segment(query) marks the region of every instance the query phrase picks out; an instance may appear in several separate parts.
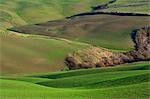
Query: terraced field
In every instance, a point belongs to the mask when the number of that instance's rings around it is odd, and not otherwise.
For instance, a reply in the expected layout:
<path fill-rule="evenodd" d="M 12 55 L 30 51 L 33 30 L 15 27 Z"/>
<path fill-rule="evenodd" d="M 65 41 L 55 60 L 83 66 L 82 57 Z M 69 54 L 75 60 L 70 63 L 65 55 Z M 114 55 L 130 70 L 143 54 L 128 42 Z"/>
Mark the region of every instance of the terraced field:
<path fill-rule="evenodd" d="M 26 99 L 30 97 L 32 99 L 37 98 L 41 98 L 50 99 L 48 98 L 57 99 L 88 99 L 96 99 L 103 98 L 108 99 L 113 98 L 118 99 L 123 98 L 128 99 L 133 98 L 148 99 L 150 95 L 148 85 L 149 87 L 149 66 L 150 66 L 148 62 L 142 62 L 138 63 L 133 63 L 128 65 L 124 65 L 115 67 L 103 68 L 99 69 L 77 70 L 66 72 L 49 73 L 43 74 L 38 74 L 22 76 L 17 76 L 11 77 L 7 76 L 3 77 L 1 75 L 1 98 L 21 98 Z"/>

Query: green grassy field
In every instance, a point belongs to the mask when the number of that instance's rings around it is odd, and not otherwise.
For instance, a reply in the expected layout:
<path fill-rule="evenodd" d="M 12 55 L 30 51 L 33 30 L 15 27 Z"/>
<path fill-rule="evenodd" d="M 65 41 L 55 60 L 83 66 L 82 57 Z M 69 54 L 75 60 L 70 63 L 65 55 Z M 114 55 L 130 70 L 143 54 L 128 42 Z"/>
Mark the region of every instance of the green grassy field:
<path fill-rule="evenodd" d="M 141 13 L 150 14 L 149 4 L 150 4 L 149 0 L 116 0 L 116 2 L 115 2 L 111 4 L 110 4 L 108 9 L 105 9 L 102 11 L 106 12 L 104 11 L 109 12 L 117 12 L 115 11 L 120 12 L 126 12 L 137 13 Z"/>
<path fill-rule="evenodd" d="M 75 42 L 72 44 L 67 44 L 69 43 L 61 40 L 46 39 L 39 36 L 30 38 L 24 35 L 19 36 L 12 32 L 5 29 L 13 27 L 49 21 L 50 20 L 61 19 L 67 16 L 82 12 L 89 11 L 91 6 L 100 4 L 108 2 L 109 0 L 79 0 L 38 0 L 34 1 L 20 0 L 0 0 L 0 33 L 2 52 L 0 60 L 2 64 L 2 74 L 9 74 L 31 72 L 50 71 L 61 70 L 64 65 L 63 61 L 65 56 L 72 51 L 77 50 L 81 48 L 85 48 L 85 44 L 81 44 L 81 46 Z M 128 17 L 119 17 L 103 15 L 102 16 L 98 16 L 83 18 L 78 18 L 72 21 L 66 23 L 72 25 L 62 25 L 61 29 L 58 22 L 58 27 L 51 23 L 44 23 L 46 24 L 54 25 L 51 29 L 50 27 L 45 28 L 47 29 L 55 34 L 59 34 L 58 37 L 60 37 L 80 42 L 91 43 L 91 44 L 111 49 L 123 50 L 127 50 L 132 49 L 133 46 L 130 38 L 130 34 L 133 29 L 145 26 L 145 25 L 149 25 L 148 17 L 136 17 L 132 18 Z M 36 34 L 39 30 L 43 30 L 40 28 L 35 30 L 37 31 L 32 30 L 32 34 Z M 26 67 L 30 68 L 29 72 Z M 21 56 L 23 60 L 19 60 Z M 64 44 L 66 46 L 63 48 Z M 41 33 L 45 33 L 45 31 Z"/>
<path fill-rule="evenodd" d="M 21 98 L 25 99 L 30 98 L 30 99 L 41 98 L 50 99 L 48 98 L 57 99 L 97 99 L 101 98 L 106 99 L 136 99 L 134 98 L 143 99 L 148 99 L 150 95 L 149 92 L 150 90 L 148 86 L 149 86 L 149 70 L 150 66 L 149 62 L 141 62 L 137 63 L 132 63 L 128 65 L 123 65 L 115 67 L 111 67 L 98 69 L 79 70 L 67 71 L 51 73 L 41 74 L 37 74 L 22 76 L 10 76 L 12 77 L 6 76 L 1 76 L 1 88 L 2 88 L 0 97 L 6 99 L 12 98 L 16 99 Z"/>
<path fill-rule="evenodd" d="M 0 29 L 2 28 L 6 28 L 14 26 L 21 26 L 21 25 L 37 23 L 44 22 L 51 20 L 60 19 L 65 18 L 63 17 L 74 15 L 74 14 L 83 12 L 90 11 L 92 6 L 104 4 L 113 0 L 38 0 L 34 1 L 20 0 L 0 0 Z M 113 11 L 130 12 L 134 12 L 149 13 L 149 9 L 148 5 L 150 3 L 148 2 L 149 0 L 118 0 L 112 4 L 108 5 L 112 8 L 110 8 L 103 11 Z M 119 6 L 123 6 L 128 4 L 136 5 L 138 6 L 121 7 L 117 7 Z M 113 7 L 115 6 L 116 8 Z"/>
<path fill-rule="evenodd" d="M 91 69 L 86 69 L 67 71 L 61 71 L 65 67 L 64 63 L 64 59 L 68 53 L 85 48 L 90 46 L 89 43 L 114 50 L 119 50 L 123 51 L 127 50 L 132 49 L 132 45 L 130 37 L 130 33 L 132 29 L 138 28 L 142 26 L 149 25 L 149 17 L 124 17 L 104 15 L 97 16 L 93 17 L 75 18 L 75 21 L 71 20 L 66 22 L 68 24 L 62 24 L 61 29 L 59 23 L 57 28 L 54 23 L 46 22 L 52 20 L 58 20 L 74 14 L 90 11 L 92 6 L 99 5 L 106 3 L 112 0 L 0 0 L 0 99 L 62 99 L 121 99 L 119 98 L 128 99 L 149 99 L 150 96 L 149 91 L 150 91 L 149 86 L 149 74 L 150 62 L 139 62 L 126 64 L 114 67 L 101 68 Z M 147 5 L 148 0 L 118 0 L 113 4 L 111 4 L 109 9 L 101 10 L 109 12 L 112 11 L 126 12 L 149 13 Z M 53 38 L 51 37 L 36 35 L 24 34 L 20 34 L 6 30 L 9 28 L 32 24 L 36 24 L 41 23 L 45 25 L 50 24 L 55 27 L 50 28 L 46 28 L 46 30 L 51 31 L 59 36 Z M 137 6 L 121 7 L 127 4 L 132 4 Z M 30 34 L 37 34 L 37 32 L 34 32 Z M 40 27 L 39 31 L 43 29 Z M 118 6 L 115 9 L 114 6 Z M 58 72 L 51 72 L 56 71 Z"/>
<path fill-rule="evenodd" d="M 67 54 L 73 51 L 84 48 L 88 45 L 84 44 L 80 44 L 77 42 L 73 42 L 68 40 L 56 39 L 47 38 L 39 36 L 33 37 L 29 37 L 25 35 L 19 35 L 13 32 L 7 30 L 7 29 L 12 27 L 19 26 L 36 23 L 45 22 L 50 20 L 61 19 L 67 16 L 80 12 L 88 11 L 92 5 L 94 5 L 98 3 L 104 3 L 108 1 L 108 0 L 103 1 L 103 0 L 70 0 L 34 0 L 30 1 L 26 0 L 0 0 L 0 37 L 1 50 L 0 61 L 2 66 L 2 70 L 1 75 L 7 74 L 26 73 L 39 72 L 52 71 L 61 70 L 64 66 L 64 59 Z M 21 60 L 19 59 L 22 58 Z"/>
<path fill-rule="evenodd" d="M 1 35 L 1 38 L 2 42 L 0 42 L 1 48 L 1 52 L 0 57 L 2 57 L 0 60 L 2 65 L 1 69 L 1 73 L 2 75 L 9 74 L 24 73 L 43 72 L 54 71 L 61 70 L 63 69 L 65 65 L 64 63 L 64 59 L 67 55 L 69 53 L 73 51 L 81 49 L 87 47 L 88 45 L 83 43 L 75 42 L 67 40 L 59 39 L 49 39 L 46 37 L 32 36 L 22 37 L 14 35 L 10 34 L 12 35 L 5 34 L 7 35 Z"/>
<path fill-rule="evenodd" d="M 44 22 L 46 21 L 58 19 L 78 13 L 82 12 L 89 11 L 91 6 L 93 6 L 96 4 L 106 3 L 107 2 L 111 0 L 34 0 L 30 1 L 26 0 L 0 0 L 0 14 L 1 14 L 0 18 L 0 22 L 1 22 L 6 25 L 6 27 L 10 25 L 13 26 L 18 26 L 27 24 L 31 24 L 35 23 Z"/>

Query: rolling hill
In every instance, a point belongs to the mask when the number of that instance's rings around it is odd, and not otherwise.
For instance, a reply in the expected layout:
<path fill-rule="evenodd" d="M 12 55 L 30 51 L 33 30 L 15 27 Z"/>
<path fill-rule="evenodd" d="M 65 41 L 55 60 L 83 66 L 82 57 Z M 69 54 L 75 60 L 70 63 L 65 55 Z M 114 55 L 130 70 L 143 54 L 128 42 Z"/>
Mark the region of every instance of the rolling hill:
<path fill-rule="evenodd" d="M 1 85 L 0 85 L 2 89 L 1 92 L 1 98 L 21 98 L 26 99 L 30 97 L 31 99 L 36 98 L 43 98 L 47 99 L 51 98 L 56 99 L 87 99 L 92 98 L 96 99 L 103 98 L 108 99 L 117 98 L 123 98 L 127 99 L 132 98 L 137 98 L 148 99 L 149 97 L 149 88 L 147 87 L 149 84 L 149 63 L 141 62 L 140 63 L 136 63 L 114 67 L 103 68 L 99 69 L 77 70 L 66 72 L 49 73 L 43 74 L 38 74 L 22 76 L 10 76 L 12 77 L 7 76 L 3 77 L 1 75 Z"/>
<path fill-rule="evenodd" d="M 67 40 L 56 38 L 50 38 L 39 36 L 34 37 L 29 35 L 18 35 L 17 32 L 14 32 L 7 30 L 8 28 L 30 24 L 45 22 L 50 20 L 61 19 L 67 16 L 80 12 L 82 12 L 90 10 L 90 7 L 96 5 L 94 4 L 99 4 L 108 2 L 108 0 L 103 1 L 103 0 L 70 0 L 38 0 L 34 1 L 20 0 L 0 0 L 0 34 L 1 46 L 0 63 L 2 70 L 2 75 L 9 74 L 24 73 L 43 72 L 61 70 L 64 66 L 64 59 L 67 54 L 73 51 L 84 48 L 88 45 L 86 44 L 81 44 L 80 46 L 79 42 L 74 42 Z M 65 47 L 63 46 L 66 45 Z"/>
<path fill-rule="evenodd" d="M 22 0 L 0 0 L 0 34 L 2 48 L 1 53 L 2 53 L 0 59 L 2 67 L 2 74 L 7 74 L 39 72 L 50 71 L 61 70 L 65 64 L 63 62 L 66 55 L 71 52 L 77 50 L 81 48 L 85 48 L 86 44 L 74 44 L 80 42 L 91 43 L 91 44 L 112 49 L 123 50 L 127 50 L 132 49 L 132 44 L 130 38 L 130 32 L 134 29 L 142 26 L 149 25 L 148 21 L 149 17 L 141 17 L 135 16 L 134 18 L 126 16 L 125 17 L 106 15 L 99 15 L 79 17 L 72 19 L 59 20 L 61 19 L 74 14 L 83 12 L 90 11 L 91 6 L 101 5 L 109 2 L 108 0 L 102 1 L 104 0 L 82 0 L 84 1 L 76 0 L 60 0 L 62 1 L 57 0 L 53 0 L 49 1 L 43 0 L 30 1 Z M 62 40 L 55 39 L 42 37 L 41 36 L 31 37 L 27 35 L 17 34 L 11 31 L 6 30 L 12 27 L 19 27 L 23 25 L 26 25 L 27 29 L 22 27 L 27 30 L 22 32 L 27 32 L 33 34 L 38 34 L 39 31 L 45 33 L 44 35 L 46 35 L 48 29 L 48 35 L 53 35 L 59 37 L 77 41 L 79 41 L 69 45 L 67 40 L 62 41 Z M 31 27 L 35 25 L 29 25 L 27 24 L 32 24 L 36 23 L 35 27 Z M 66 51 L 56 50 L 60 46 L 59 48 Z M 58 21 L 48 21 L 50 20 L 54 20 L 59 19 Z M 30 67 L 30 71 L 26 71 L 29 70 L 25 67 Z M 22 56 L 22 61 L 18 59 Z M 63 46 L 67 44 L 67 45 L 64 49 Z M 34 60 L 34 57 L 38 57 L 38 58 Z M 34 63 L 33 61 L 39 61 Z M 82 7 L 79 5 L 84 5 Z M 59 44 L 56 42 L 60 42 Z M 36 46 L 35 48 L 32 46 Z M 56 62 L 58 59 L 58 63 Z M 32 31 L 29 30 L 32 29 Z M 40 48 L 37 47 L 40 46 Z"/>
<path fill-rule="evenodd" d="M 66 17 L 85 12 L 94 12 L 91 8 L 103 5 L 113 1 L 113 3 L 107 5 L 108 9 L 100 9 L 94 11 L 107 12 L 129 12 L 134 13 L 149 14 L 148 6 L 149 0 L 76 0 L 0 0 L 0 74 L 0 99 L 33 99 L 37 98 L 51 99 L 97 99 L 101 98 L 104 99 L 119 99 L 117 98 L 133 99 L 137 98 L 142 99 L 149 99 L 150 96 L 149 91 L 149 74 L 150 62 L 138 62 L 121 65 L 114 67 L 75 70 L 65 71 L 64 59 L 68 53 L 89 47 L 91 44 L 95 46 L 108 48 L 114 51 L 122 50 L 123 51 L 133 49 L 130 37 L 132 30 L 149 25 L 149 16 L 120 16 L 104 14 L 100 15 L 82 16 L 71 18 L 66 18 Z M 9 31 L 11 27 L 15 31 Z M 58 72 L 51 72 L 56 71 Z"/>
<path fill-rule="evenodd" d="M 44 22 L 51 20 L 60 19 L 65 17 L 68 16 L 78 13 L 82 12 L 89 11 L 91 6 L 93 6 L 96 4 L 106 3 L 111 0 L 108 0 L 71 0 L 33 0 L 31 1 L 27 0 L 0 0 L 0 15 L 1 13 L 0 20 L 0 25 L 4 25 L 1 27 L 7 27 L 5 28 L 12 26 L 18 26 L 27 24 L 31 24 L 35 23 Z M 77 8 L 79 9 L 76 9 Z"/>
<path fill-rule="evenodd" d="M 69 41 L 62 39 L 56 38 L 50 39 L 46 37 L 32 36 L 27 36 L 21 37 L 23 36 L 17 36 L 14 34 L 4 34 L 6 35 L 1 35 L 1 38 L 2 42 L 0 42 L 1 48 L 0 60 L 1 64 L 1 75 L 21 73 L 21 74 L 25 73 L 44 72 L 52 71 L 63 70 L 64 66 L 65 66 L 64 61 L 64 59 L 68 53 L 76 50 L 84 48 L 90 45 L 82 43 Z"/>
<path fill-rule="evenodd" d="M 98 6 L 106 4 L 111 1 L 115 1 L 113 0 L 70 0 L 38 0 L 34 1 L 20 0 L 0 0 L 0 29 L 10 28 L 11 27 L 16 26 L 20 26 L 28 24 L 33 24 L 37 23 L 44 22 L 51 20 L 61 19 L 78 13 L 87 12 L 91 10 L 92 10 L 91 7 Z M 149 13 L 149 9 L 148 4 L 149 6 L 149 0 L 116 0 L 116 1 L 110 4 L 109 4 L 107 9 L 100 9 L 100 11 L 108 12 L 112 11 L 117 12 L 115 11 L 128 12 L 132 12 Z"/>
<path fill-rule="evenodd" d="M 132 47 L 131 32 L 135 29 L 142 28 L 140 27 L 148 26 L 149 24 L 148 19 L 149 21 L 149 16 L 122 16 L 102 14 L 98 14 L 96 15 L 92 15 L 78 16 L 61 20 L 51 21 L 43 23 L 41 23 L 33 25 L 28 25 L 16 28 L 12 28 L 11 30 L 23 33 L 29 34 L 33 34 L 44 35 L 52 37 L 58 37 L 76 41 L 84 42 L 87 43 L 102 47 L 109 48 L 109 49 L 126 50 L 132 49 Z"/>

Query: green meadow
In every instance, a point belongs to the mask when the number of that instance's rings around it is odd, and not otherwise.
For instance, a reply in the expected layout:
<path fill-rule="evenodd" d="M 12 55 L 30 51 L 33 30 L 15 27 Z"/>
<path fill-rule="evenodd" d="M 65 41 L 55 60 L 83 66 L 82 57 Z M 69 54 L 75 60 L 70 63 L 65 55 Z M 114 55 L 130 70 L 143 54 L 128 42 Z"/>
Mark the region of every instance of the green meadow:
<path fill-rule="evenodd" d="M 103 68 L 97 69 L 86 69 L 69 71 L 44 73 L 28 75 L 10 76 L 1 76 L 1 98 L 8 99 L 12 98 L 16 99 L 21 98 L 26 99 L 30 98 L 31 99 L 36 99 L 34 98 L 40 99 L 42 98 L 47 99 L 51 98 L 52 99 L 101 99 L 99 98 L 108 99 L 136 99 L 134 98 L 143 99 L 148 99 L 150 94 L 149 93 L 149 70 L 150 66 L 148 62 L 141 62 L 137 63 L 134 63 L 112 67 Z"/>
<path fill-rule="evenodd" d="M 130 36 L 131 30 L 144 26 L 149 26 L 149 17 L 145 16 L 125 17 L 105 15 L 101 15 L 90 17 L 78 17 L 73 20 L 67 21 L 70 25 L 62 24 L 61 22 L 56 25 L 50 22 L 53 20 L 62 20 L 66 17 L 79 13 L 91 11 L 91 7 L 107 3 L 113 0 L 0 0 L 0 99 L 149 99 L 150 95 L 149 93 L 150 89 L 149 77 L 150 69 L 150 62 L 138 62 L 120 65 L 112 67 L 102 68 L 97 68 L 73 70 L 69 70 L 64 63 L 64 59 L 69 53 L 86 48 L 92 45 L 100 47 L 108 48 L 115 51 L 126 51 L 134 48 Z M 108 9 L 104 9 L 99 11 L 112 12 L 134 12 L 138 13 L 149 14 L 148 0 L 116 0 L 116 2 L 110 4 Z M 58 34 L 54 37 L 49 36 L 35 35 L 40 31 L 46 34 L 47 32 L 43 32 L 41 28 L 31 33 L 24 34 L 7 30 L 14 27 L 19 27 L 24 25 L 31 26 L 34 24 L 42 24 L 46 25 L 49 24 L 52 26 L 45 29 Z M 33 30 L 32 26 L 31 30 Z"/>
<path fill-rule="evenodd" d="M 9 25 L 16 26 L 20 26 L 20 25 L 37 23 L 41 22 L 45 22 L 50 20 L 54 20 L 63 18 L 67 16 L 70 16 L 77 13 L 85 12 L 90 10 L 90 7 L 95 5 L 96 4 L 106 3 L 107 2 L 111 0 L 31 0 L 0 0 L 0 14 L 1 14 L 0 18 L 0 22 L 3 21 L 1 22 L 5 21 L 4 24 Z"/>

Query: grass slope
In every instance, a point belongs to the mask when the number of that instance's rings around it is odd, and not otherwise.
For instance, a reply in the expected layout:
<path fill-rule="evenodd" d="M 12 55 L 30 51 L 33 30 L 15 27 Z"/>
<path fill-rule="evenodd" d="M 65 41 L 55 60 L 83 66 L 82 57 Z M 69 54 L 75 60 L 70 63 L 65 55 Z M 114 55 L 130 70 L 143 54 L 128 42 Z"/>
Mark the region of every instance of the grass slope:
<path fill-rule="evenodd" d="M 102 10 L 105 12 L 117 12 L 115 11 L 120 12 L 124 12 L 137 13 L 141 13 L 150 14 L 149 5 L 150 4 L 149 0 L 115 0 L 117 1 L 113 3 L 108 6 L 110 8 Z"/>
<path fill-rule="evenodd" d="M 104 4 L 106 0 L 55 0 L 4 0 L 0 0 L 0 43 L 1 51 L 0 55 L 1 75 L 16 74 L 18 75 L 14 76 L 1 76 L 0 83 L 0 98 L 5 99 L 15 99 L 19 98 L 26 99 L 33 99 L 37 98 L 52 99 L 99 99 L 99 98 L 106 99 L 113 99 L 121 98 L 132 99 L 139 98 L 144 99 L 148 99 L 150 95 L 149 92 L 149 70 L 150 62 L 143 62 L 123 65 L 121 65 L 125 67 L 113 67 L 98 69 L 79 70 L 71 71 L 67 72 L 67 71 L 52 73 L 40 74 L 29 75 L 25 76 L 21 76 L 20 74 L 27 74 L 41 72 L 46 72 L 54 70 L 58 70 L 62 69 L 63 65 L 63 60 L 66 54 L 75 50 L 81 49 L 88 46 L 88 45 L 76 42 L 72 42 L 67 40 L 61 39 L 49 39 L 44 37 L 38 36 L 33 36 L 21 35 L 19 36 L 14 33 L 8 31 L 5 29 L 15 26 L 20 26 L 28 24 L 43 22 L 50 20 L 59 19 L 77 13 L 87 11 L 89 10 L 91 6 L 96 4 L 99 2 Z M 107 40 L 114 37 L 115 33 L 121 36 L 121 35 L 125 37 L 127 32 L 124 34 L 119 34 L 115 32 L 111 36 L 106 39 Z M 114 48 L 120 48 L 118 47 L 109 45 L 107 44 L 111 42 L 107 42 L 105 47 Z M 86 40 L 93 35 L 89 35 L 84 40 L 83 38 L 76 41 Z M 84 29 L 88 28 L 88 23 L 87 25 L 83 25 Z M 119 23 L 119 26 L 126 23 L 123 22 Z M 55 29 L 51 31 L 63 31 Z M 120 41 L 113 41 L 113 43 L 121 42 Z M 108 24 L 114 23 L 111 20 Z M 90 41 L 95 42 L 95 40 L 93 39 Z M 111 30 L 115 30 L 113 26 Z M 102 44 L 106 42 L 102 40 Z M 60 85 L 64 83 L 64 86 Z M 96 31 L 98 29 L 93 29 Z M 146 20 L 148 19 L 142 18 Z"/>
<path fill-rule="evenodd" d="M 106 3 L 107 2 L 111 0 L 34 0 L 30 1 L 26 0 L 0 0 L 0 14 L 1 14 L 0 18 L 0 22 L 2 22 L 2 24 L 15 26 L 27 24 L 31 24 L 35 23 L 44 22 L 50 20 L 58 19 L 63 18 L 67 16 L 74 15 L 72 14 L 83 12 L 90 10 L 90 7 L 96 4 Z"/>
<path fill-rule="evenodd" d="M 85 45 L 73 44 L 61 40 L 47 39 L 41 38 L 40 36 L 34 37 L 22 36 L 15 36 L 12 32 L 5 30 L 15 26 L 19 26 L 36 23 L 43 22 L 50 20 L 58 19 L 63 18 L 70 15 L 90 10 L 90 6 L 97 5 L 111 1 L 109 0 L 69 0 L 38 0 L 34 1 L 20 0 L 0 0 L 0 28 L 1 52 L 1 56 L 0 60 L 2 68 L 2 74 L 28 73 L 35 72 L 40 72 L 58 70 L 62 69 L 63 63 L 63 59 L 67 53 L 80 49 L 85 47 Z M 147 25 L 148 23 L 148 18 L 142 17 L 139 18 L 137 17 L 130 19 L 131 18 L 114 18 L 111 16 L 100 16 L 99 20 L 92 21 L 94 18 L 85 18 L 85 21 L 77 18 L 75 21 L 79 22 L 79 24 L 72 23 L 72 21 L 67 24 L 71 24 L 70 28 L 68 25 L 61 28 L 54 27 L 49 29 L 49 31 L 55 34 L 59 34 L 59 36 L 69 39 L 79 41 L 83 41 L 87 43 L 92 43 L 92 44 L 101 46 L 113 49 L 120 49 L 126 50 L 131 49 L 131 42 L 129 34 L 131 29 Z M 95 24 L 95 21 L 102 22 L 99 24 Z M 132 19 L 139 19 L 136 22 Z M 88 23 L 87 20 L 92 20 Z M 137 24 L 137 27 L 132 25 Z M 69 28 L 71 29 L 66 29 L 66 27 Z M 45 24 L 50 24 L 49 22 Z M 49 27 L 45 29 L 47 30 L 49 28 Z M 37 30 L 42 30 L 41 28 Z M 106 33 L 109 34 L 110 35 L 106 35 Z M 117 27 L 122 26 L 123 27 Z M 99 28 L 104 27 L 105 28 Z M 79 21 L 84 21 L 82 22 Z M 37 33 L 32 33 L 35 34 Z"/>
<path fill-rule="evenodd" d="M 89 45 L 76 42 L 69 41 L 61 39 L 49 39 L 45 37 L 31 36 L 24 37 L 11 34 L 4 34 L 6 35 L 1 35 L 1 38 L 2 42 L 0 42 L 1 48 L 0 60 L 1 64 L 1 74 L 4 75 L 4 74 L 29 73 L 42 72 L 55 71 L 60 70 L 64 68 L 64 59 L 68 53 L 72 52 L 72 51 L 84 48 Z"/>
<path fill-rule="evenodd" d="M 103 73 L 117 71 L 122 71 L 137 70 L 148 70 L 150 67 L 149 68 L 150 64 L 149 62 L 134 62 L 136 63 L 125 64 L 120 66 L 103 68 L 104 67 L 100 68 L 87 69 L 73 70 L 69 71 L 65 72 L 66 71 L 52 73 L 48 73 L 40 74 L 33 75 L 30 77 L 38 77 L 43 78 L 54 79 L 63 78 L 77 76 L 86 75 L 90 74 Z"/>
<path fill-rule="evenodd" d="M 43 22 L 51 20 L 59 19 L 78 13 L 85 12 L 90 10 L 92 6 L 104 4 L 113 0 L 38 0 L 34 1 L 20 0 L 0 0 L 0 26 L 5 27 L 18 26 L 27 24 L 31 24 L 36 23 Z M 103 11 L 113 11 L 130 12 L 134 12 L 149 13 L 149 9 L 148 4 L 149 6 L 149 0 L 115 0 L 117 1 L 112 4 L 108 6 L 112 7 Z M 121 7 L 127 5 L 129 4 L 134 6 Z"/>
<path fill-rule="evenodd" d="M 105 15 L 88 15 L 86 16 L 80 16 L 69 19 L 67 19 L 56 21 L 52 21 L 34 25 L 29 25 L 21 27 L 15 28 L 12 30 L 18 31 L 23 33 L 32 34 L 37 34 L 49 36 L 59 37 L 77 41 L 93 44 L 94 45 L 103 47 L 111 49 L 124 50 L 128 50 L 132 48 L 133 47 L 131 37 L 131 32 L 135 29 L 150 25 L 148 21 L 150 17 L 146 16 L 125 16 Z"/>
<path fill-rule="evenodd" d="M 140 71 L 125 71 L 113 72 L 99 73 L 87 75 L 79 76 L 72 77 L 62 78 L 54 80 L 47 81 L 39 83 L 39 84 L 52 87 L 61 88 L 66 88 L 79 87 L 90 86 L 94 84 L 96 85 L 100 85 L 102 83 L 110 81 L 108 82 L 113 83 L 113 81 L 115 81 L 119 79 L 120 80 L 121 83 L 121 80 L 120 79 L 125 78 L 127 79 L 125 80 L 129 80 L 125 77 L 137 77 L 135 76 L 140 75 L 147 76 L 144 78 L 144 82 L 145 80 L 148 81 L 148 72 L 150 71 L 144 70 Z M 90 87 L 93 89 L 94 88 L 98 88 L 97 86 L 93 87 L 95 86 Z M 142 78 L 143 77 L 139 78 L 142 79 Z M 125 83 L 124 81 L 123 83 Z M 119 76 L 116 76 L 117 75 Z"/>
<path fill-rule="evenodd" d="M 63 64 L 64 65 L 63 61 L 66 54 L 75 50 L 77 50 L 84 47 L 86 45 L 82 44 L 75 44 L 75 42 L 71 43 L 67 43 L 71 41 L 50 39 L 46 39 L 39 36 L 35 37 L 22 36 L 14 35 L 14 33 L 7 30 L 7 28 L 10 28 L 16 26 L 21 26 L 23 25 L 36 23 L 43 22 L 51 20 L 60 19 L 73 14 L 80 12 L 88 11 L 92 5 L 94 5 L 98 3 L 104 3 L 108 1 L 108 0 L 102 1 L 104 0 L 49 0 L 0 0 L 0 37 L 1 43 L 0 41 L 1 52 L 0 59 L 2 71 L 1 74 L 7 74 L 24 73 L 52 71 L 58 70 L 62 69 Z"/>
<path fill-rule="evenodd" d="M 41 98 L 50 99 L 48 98 L 57 99 L 92 99 L 97 99 L 101 98 L 108 99 L 118 99 L 122 98 L 127 99 L 133 99 L 137 98 L 142 99 L 148 99 L 150 94 L 149 93 L 149 70 L 150 63 L 148 66 L 148 62 L 140 62 L 138 66 L 135 64 L 130 64 L 133 66 L 125 66 L 111 67 L 112 72 L 111 70 L 110 72 L 110 68 L 100 69 L 77 70 L 67 72 L 60 72 L 60 75 L 63 75 L 64 73 L 68 73 L 70 74 L 68 77 L 64 76 L 53 79 L 45 78 L 38 78 L 39 74 L 34 74 L 37 75 L 36 77 L 32 76 L 19 76 L 21 77 L 23 78 L 21 79 L 17 77 L 15 78 L 5 77 L 1 78 L 0 83 L 1 89 L 1 93 L 0 97 L 3 98 L 21 98 L 26 99 L 30 97 L 30 99 Z M 59 74 L 58 72 L 56 73 L 50 73 L 49 76 Z M 44 86 L 44 82 L 49 85 Z M 60 88 L 61 84 L 63 84 L 63 88 Z M 77 73 L 82 71 L 81 75 Z M 76 72 L 77 75 L 73 75 Z M 52 82 L 56 82 L 54 83 L 51 85 Z M 73 73 L 71 77 L 71 73 Z M 32 79 L 36 79 L 35 81 Z"/>

